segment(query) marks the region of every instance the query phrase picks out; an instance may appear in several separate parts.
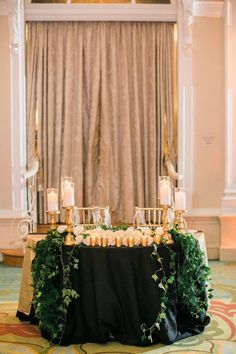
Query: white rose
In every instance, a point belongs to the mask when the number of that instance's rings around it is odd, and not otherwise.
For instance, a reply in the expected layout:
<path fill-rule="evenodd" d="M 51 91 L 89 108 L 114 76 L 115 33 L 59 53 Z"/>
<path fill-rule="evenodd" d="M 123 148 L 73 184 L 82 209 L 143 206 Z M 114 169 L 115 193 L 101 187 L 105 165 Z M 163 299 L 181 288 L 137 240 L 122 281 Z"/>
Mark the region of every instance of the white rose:
<path fill-rule="evenodd" d="M 136 238 L 141 238 L 142 234 L 140 231 L 141 230 L 134 230 L 133 235 L 132 236 Z"/>
<path fill-rule="evenodd" d="M 83 240 L 83 237 L 81 235 L 77 235 L 76 238 L 75 242 L 76 244 L 80 244 Z"/>
<path fill-rule="evenodd" d="M 139 230 L 146 236 L 151 236 L 152 234 L 152 230 L 148 227 L 140 227 Z"/>
<path fill-rule="evenodd" d="M 87 246 L 91 245 L 90 244 L 90 236 L 87 237 L 82 239 L 82 243 L 83 243 Z"/>
<path fill-rule="evenodd" d="M 59 227 L 58 225 L 57 231 L 60 233 L 62 233 L 66 231 L 67 227 L 67 225 L 60 225 Z"/>
<path fill-rule="evenodd" d="M 84 234 L 88 236 L 93 235 L 93 231 L 95 230 L 84 230 L 83 234 Z"/>
<path fill-rule="evenodd" d="M 77 226 L 73 229 L 73 233 L 76 235 L 80 235 L 80 234 L 84 233 L 84 227 L 79 225 Z"/>
<path fill-rule="evenodd" d="M 160 235 L 164 234 L 163 233 L 163 227 L 157 227 L 155 230 L 155 234 Z"/>
<path fill-rule="evenodd" d="M 102 235 L 100 236 L 105 235 L 103 234 L 107 231 L 101 228 L 97 228 L 96 231 L 97 229 L 98 235 Z"/>
<path fill-rule="evenodd" d="M 99 236 L 103 236 L 105 232 L 104 230 L 100 229 L 94 229 L 92 230 L 91 231 L 91 235 L 99 237 Z"/>
<path fill-rule="evenodd" d="M 150 246 L 153 242 L 153 237 L 149 236 L 148 237 L 148 246 Z"/>
<path fill-rule="evenodd" d="M 133 228 L 128 228 L 124 233 L 125 237 L 134 237 L 134 236 L 136 232 L 137 231 Z"/>
<path fill-rule="evenodd" d="M 104 237 L 114 237 L 114 232 L 111 230 L 106 230 L 104 234 Z"/>
<path fill-rule="evenodd" d="M 114 232 L 114 237 L 122 237 L 126 234 L 125 233 L 123 230 L 119 230 Z"/>

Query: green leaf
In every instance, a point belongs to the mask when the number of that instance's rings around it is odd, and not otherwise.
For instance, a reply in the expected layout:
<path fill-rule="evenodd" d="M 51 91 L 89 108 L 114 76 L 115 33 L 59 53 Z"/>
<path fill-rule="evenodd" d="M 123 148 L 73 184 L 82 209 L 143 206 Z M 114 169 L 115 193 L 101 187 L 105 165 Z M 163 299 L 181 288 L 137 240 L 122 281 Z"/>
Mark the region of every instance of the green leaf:
<path fill-rule="evenodd" d="M 166 313 L 162 312 L 159 314 L 159 318 L 161 319 L 165 319 L 166 317 Z"/>
<path fill-rule="evenodd" d="M 162 282 L 161 281 L 158 285 L 158 287 L 164 290 L 165 292 L 166 289 Z"/>
<path fill-rule="evenodd" d="M 153 274 L 152 276 L 152 280 L 153 278 L 155 282 L 156 281 L 159 279 L 157 275 L 155 274 Z"/>
<path fill-rule="evenodd" d="M 170 284 L 172 284 L 174 281 L 175 280 L 174 275 L 171 275 L 169 279 L 166 281 Z"/>
<path fill-rule="evenodd" d="M 161 302 L 161 308 L 167 309 L 166 308 L 166 306 L 164 302 Z"/>

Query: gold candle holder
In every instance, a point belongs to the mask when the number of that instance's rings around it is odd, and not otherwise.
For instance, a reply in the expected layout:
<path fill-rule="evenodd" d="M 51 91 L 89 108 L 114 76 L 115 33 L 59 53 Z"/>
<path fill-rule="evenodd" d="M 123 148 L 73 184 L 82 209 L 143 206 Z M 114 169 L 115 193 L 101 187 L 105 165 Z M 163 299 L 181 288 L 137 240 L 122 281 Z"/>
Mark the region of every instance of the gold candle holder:
<path fill-rule="evenodd" d="M 175 226 L 178 231 L 178 232 L 183 233 L 186 231 L 185 228 L 185 223 L 183 217 L 183 213 L 186 211 L 182 210 L 176 210 L 175 213 Z"/>
<path fill-rule="evenodd" d="M 170 233 L 169 234 L 170 225 L 169 227 L 168 214 L 168 210 L 170 206 L 168 205 L 164 205 L 162 206 L 163 208 L 162 220 L 163 226 L 163 233 L 162 237 L 168 244 L 173 243 L 172 237 Z"/>
<path fill-rule="evenodd" d="M 107 247 L 108 245 L 108 238 L 106 237 L 101 237 L 101 246 L 103 247 Z"/>
<path fill-rule="evenodd" d="M 56 230 L 57 226 L 57 215 L 61 212 L 57 211 L 47 211 L 47 213 L 49 217 L 50 222 L 50 226 L 51 230 Z"/>
<path fill-rule="evenodd" d="M 141 244 L 143 247 L 147 247 L 148 245 L 148 237 L 146 236 L 142 236 L 141 239 Z"/>
<path fill-rule="evenodd" d="M 121 237 L 117 237 L 119 236 L 115 237 L 115 246 L 117 247 L 121 247 L 122 245 L 122 241 Z"/>
<path fill-rule="evenodd" d="M 129 247 L 134 247 L 134 238 L 132 237 L 128 237 L 127 242 Z"/>
<path fill-rule="evenodd" d="M 97 237 L 95 236 L 90 236 L 90 246 L 95 247 L 97 243 Z"/>
<path fill-rule="evenodd" d="M 153 240 L 154 243 L 159 244 L 160 244 L 161 240 L 161 235 L 156 235 L 158 234 L 154 235 Z"/>
<path fill-rule="evenodd" d="M 73 225 L 71 219 L 71 210 L 75 207 L 71 206 L 66 206 L 68 207 L 64 207 L 65 211 L 65 220 L 67 227 L 66 232 L 67 230 L 67 234 L 65 236 L 64 244 L 68 246 L 75 245 L 75 238 L 73 234 Z"/>

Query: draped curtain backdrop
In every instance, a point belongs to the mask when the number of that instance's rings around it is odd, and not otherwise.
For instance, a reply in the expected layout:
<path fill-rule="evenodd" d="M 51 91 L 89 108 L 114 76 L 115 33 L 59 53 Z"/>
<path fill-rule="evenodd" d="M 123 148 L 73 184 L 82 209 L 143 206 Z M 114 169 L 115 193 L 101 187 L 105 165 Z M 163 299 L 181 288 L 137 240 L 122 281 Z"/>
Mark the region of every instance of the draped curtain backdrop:
<path fill-rule="evenodd" d="M 60 176 L 74 176 L 77 206 L 109 205 L 112 215 L 112 222 L 133 222 L 134 206 L 144 206 L 153 207 L 157 206 L 158 188 L 158 176 L 163 173 L 163 156 L 164 146 L 163 137 L 167 134 L 170 147 L 174 146 L 173 141 L 173 75 L 174 23 L 110 22 L 28 22 L 27 27 L 27 44 L 26 55 L 27 85 L 28 161 L 29 167 L 33 158 L 35 141 L 35 130 L 38 129 L 38 150 L 40 162 L 39 184 L 45 189 L 51 187 L 60 187 Z M 45 222 L 46 199 L 45 192 L 40 192 L 38 202 L 40 222 Z M 38 125 L 36 121 L 36 106 L 38 110 Z"/>

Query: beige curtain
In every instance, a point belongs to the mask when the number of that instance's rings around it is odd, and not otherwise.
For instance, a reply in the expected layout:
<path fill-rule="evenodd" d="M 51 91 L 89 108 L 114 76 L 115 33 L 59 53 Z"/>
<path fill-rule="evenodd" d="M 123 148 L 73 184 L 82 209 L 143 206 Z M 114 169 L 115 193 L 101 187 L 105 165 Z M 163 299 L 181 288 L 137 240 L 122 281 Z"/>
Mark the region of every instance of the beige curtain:
<path fill-rule="evenodd" d="M 60 186 L 60 176 L 73 176 L 76 188 L 76 202 L 78 206 L 109 205 L 112 213 L 112 222 L 133 222 L 134 206 L 157 206 L 158 176 L 163 173 L 164 132 L 168 132 L 169 146 L 173 146 L 173 52 L 174 44 L 173 33 L 174 23 L 79 22 L 30 22 L 27 26 L 27 49 L 26 53 L 27 81 L 28 151 L 29 165 L 34 153 L 35 110 L 37 104 L 39 113 L 38 146 L 41 165 L 40 183 L 46 188 Z M 44 213 L 46 209 L 45 200 L 41 191 L 39 199 L 40 221 L 45 221 Z"/>

